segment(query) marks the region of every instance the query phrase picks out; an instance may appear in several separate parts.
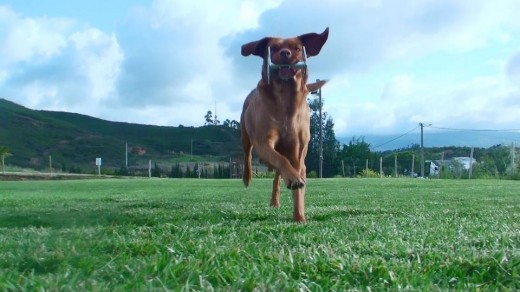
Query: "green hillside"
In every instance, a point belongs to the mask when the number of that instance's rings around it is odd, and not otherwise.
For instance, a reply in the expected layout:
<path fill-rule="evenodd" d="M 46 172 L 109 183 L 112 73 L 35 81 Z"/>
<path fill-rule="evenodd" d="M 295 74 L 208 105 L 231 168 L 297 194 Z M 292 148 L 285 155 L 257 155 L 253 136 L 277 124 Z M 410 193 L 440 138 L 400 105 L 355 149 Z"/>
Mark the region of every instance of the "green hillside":
<path fill-rule="evenodd" d="M 125 143 L 129 144 L 129 167 L 139 167 L 151 160 L 157 163 L 171 163 L 175 159 L 185 155 L 204 156 L 209 160 L 215 160 L 222 159 L 228 161 L 230 157 L 239 157 L 241 153 L 238 130 L 223 126 L 185 127 L 168 127 L 117 122 L 113 122 L 74 113 L 32 110 L 0 98 L 0 146 L 8 146 L 12 154 L 5 162 L 12 165 L 40 169 L 48 168 L 49 156 L 52 156 L 53 167 L 58 169 L 83 168 L 95 168 L 95 157 L 102 157 L 104 167 L 120 168 L 125 165 Z"/>

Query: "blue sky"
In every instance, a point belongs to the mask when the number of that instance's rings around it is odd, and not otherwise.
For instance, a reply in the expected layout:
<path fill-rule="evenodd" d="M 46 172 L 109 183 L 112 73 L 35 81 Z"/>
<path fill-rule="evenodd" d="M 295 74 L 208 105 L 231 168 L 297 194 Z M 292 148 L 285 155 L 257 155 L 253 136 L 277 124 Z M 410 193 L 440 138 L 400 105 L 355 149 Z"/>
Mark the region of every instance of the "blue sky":
<path fill-rule="evenodd" d="M 42 17 L 57 18 L 62 18 L 64 17 L 74 19 L 96 27 L 105 31 L 110 31 L 114 30 L 119 22 L 124 21 L 127 16 L 129 11 L 132 7 L 141 5 L 145 6 L 150 4 L 150 1 L 142 0 L 123 0 L 103 1 L 99 0 L 81 1 L 43 0 L 45 1 L 31 0 L 2 0 L 0 4 L 11 8 L 25 17 L 34 18 Z"/>
<path fill-rule="evenodd" d="M 309 32 L 320 32 L 330 26 L 330 36 L 320 55 L 309 59 L 310 79 L 328 79 L 329 83 L 323 88 L 326 110 L 334 120 L 337 136 L 405 133 L 422 122 L 441 128 L 494 129 L 520 129 L 520 18 L 516 15 L 520 8 L 520 0 L 489 1 L 481 0 L 408 0 L 398 1 L 360 0 L 339 1 L 335 0 L 312 1 L 290 0 L 253 1 L 155 0 L 113 1 L 1 0 L 0 7 L 0 97 L 34 109 L 70 111 L 115 121 L 174 126 L 201 126 L 204 122 L 204 115 L 216 105 L 219 119 L 239 120 L 243 99 L 259 80 L 261 61 L 258 57 L 243 58 L 240 54 L 240 45 L 267 36 L 294 36 Z"/>

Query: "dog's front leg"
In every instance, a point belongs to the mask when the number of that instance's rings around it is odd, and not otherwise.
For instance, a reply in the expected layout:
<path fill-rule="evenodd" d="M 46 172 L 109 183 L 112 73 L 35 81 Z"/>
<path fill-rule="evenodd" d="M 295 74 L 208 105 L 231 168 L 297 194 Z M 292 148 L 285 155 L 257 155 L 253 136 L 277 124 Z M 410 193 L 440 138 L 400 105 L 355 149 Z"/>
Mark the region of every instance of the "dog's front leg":
<path fill-rule="evenodd" d="M 288 159 L 279 153 L 274 149 L 274 144 L 271 140 L 267 143 L 259 143 L 259 145 L 256 145 L 256 151 L 259 157 L 278 171 L 285 182 L 286 186 L 291 189 L 295 189 L 302 188 L 305 184 L 305 180 L 299 173 L 291 164 Z"/>
<path fill-rule="evenodd" d="M 270 206 L 275 208 L 279 208 L 280 206 L 280 173 L 277 169 L 275 172 L 275 176 L 273 181 L 273 185 L 271 202 Z"/>
<path fill-rule="evenodd" d="M 293 220 L 302 223 L 306 222 L 305 215 L 305 187 L 302 188 L 293 190 L 292 189 L 293 201 L 294 205 L 293 212 Z"/>
<path fill-rule="evenodd" d="M 306 222 L 305 213 L 305 199 L 306 185 L 302 188 L 298 189 L 292 191 L 294 207 L 293 210 L 293 219 L 298 222 L 302 223 Z M 300 163 L 299 167 L 300 171 L 300 175 L 306 180 L 306 174 L 305 157 L 307 149 L 307 146 L 304 146 L 302 155 L 300 157 Z"/>

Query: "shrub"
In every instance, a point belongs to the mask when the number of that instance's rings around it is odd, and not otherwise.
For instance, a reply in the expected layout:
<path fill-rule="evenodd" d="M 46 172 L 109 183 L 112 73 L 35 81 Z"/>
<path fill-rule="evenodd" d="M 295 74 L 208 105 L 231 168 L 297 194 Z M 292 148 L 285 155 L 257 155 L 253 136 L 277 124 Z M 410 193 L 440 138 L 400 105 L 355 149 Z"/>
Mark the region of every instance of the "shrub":
<path fill-rule="evenodd" d="M 259 178 L 274 178 L 275 174 L 275 172 L 274 171 L 260 172 L 259 173 L 258 171 L 254 173 L 254 177 Z"/>
<path fill-rule="evenodd" d="M 307 174 L 307 178 L 316 178 L 318 177 L 317 172 L 313 170 L 314 171 L 312 171 Z"/>
<path fill-rule="evenodd" d="M 376 178 L 380 177 L 379 173 L 376 172 L 370 169 L 363 169 L 360 175 L 356 176 L 359 178 Z"/>

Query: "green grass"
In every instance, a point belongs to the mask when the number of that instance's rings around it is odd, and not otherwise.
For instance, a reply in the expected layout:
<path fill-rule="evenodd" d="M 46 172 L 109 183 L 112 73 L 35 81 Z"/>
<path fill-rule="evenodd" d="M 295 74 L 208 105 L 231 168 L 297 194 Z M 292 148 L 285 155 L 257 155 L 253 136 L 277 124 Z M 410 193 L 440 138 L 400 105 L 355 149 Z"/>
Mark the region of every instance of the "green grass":
<path fill-rule="evenodd" d="M 106 180 L 0 182 L 0 290 L 197 290 L 309 290 L 313 291 L 354 289 L 363 290 L 399 289 L 424 290 L 450 289 L 469 290 L 520 290 L 520 183 L 512 181 L 484 180 L 342 179 L 309 180 L 307 194 L 308 224 L 291 223 L 292 207 L 289 191 L 283 190 L 281 209 L 268 208 L 271 180 L 255 179 L 249 189 L 244 189 L 240 180 L 108 179 Z"/>

